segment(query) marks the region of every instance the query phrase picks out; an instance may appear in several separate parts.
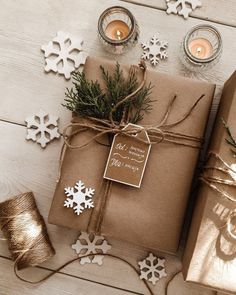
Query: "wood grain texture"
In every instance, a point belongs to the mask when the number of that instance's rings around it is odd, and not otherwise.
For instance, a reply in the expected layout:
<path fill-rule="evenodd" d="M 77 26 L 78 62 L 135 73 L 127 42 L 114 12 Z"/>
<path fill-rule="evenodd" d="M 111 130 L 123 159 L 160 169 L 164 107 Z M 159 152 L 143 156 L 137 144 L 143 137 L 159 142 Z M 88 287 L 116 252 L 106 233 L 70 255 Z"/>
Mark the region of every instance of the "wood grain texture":
<path fill-rule="evenodd" d="M 169 43 L 169 58 L 167 62 L 161 63 L 158 69 L 164 72 L 194 77 L 214 82 L 218 85 L 216 98 L 219 98 L 223 83 L 235 69 L 236 61 L 236 43 L 231 41 L 236 38 L 236 29 L 228 26 L 216 25 L 222 34 L 225 47 L 220 63 L 212 70 L 198 75 L 187 72 L 179 61 L 179 47 L 186 32 L 193 26 L 199 23 L 198 19 L 190 18 L 187 22 L 177 17 L 168 17 L 164 11 L 111 0 L 64 0 L 52 1 L 20 0 L 16 1 L 10 0 L 1 2 L 0 19 L 0 85 L 2 92 L 0 103 L 0 120 L 6 120 L 0 123 L 0 201 L 21 192 L 32 190 L 35 194 L 38 206 L 43 216 L 46 220 L 56 182 L 59 156 L 62 140 L 52 142 L 44 151 L 36 144 L 25 140 L 26 131 L 24 120 L 28 115 L 33 114 L 41 108 L 52 114 L 60 117 L 61 130 L 70 120 L 71 114 L 60 106 L 64 98 L 65 87 L 71 87 L 71 81 L 66 81 L 63 77 L 44 73 L 44 59 L 43 54 L 40 50 L 41 45 L 45 44 L 53 38 L 58 30 L 63 30 L 79 36 L 85 41 L 84 46 L 88 54 L 113 59 L 115 58 L 102 50 L 97 37 L 97 19 L 101 12 L 106 8 L 113 5 L 122 4 L 131 10 L 138 20 L 141 30 L 140 42 L 150 37 L 158 30 Z M 82 285 L 80 293 L 79 288 L 81 280 L 64 276 L 58 275 L 50 281 L 35 289 L 16 281 L 12 273 L 12 264 L 0 260 L 0 286 L 7 293 L 3 293 L 0 287 L 0 295 L 19 295 L 17 287 L 6 282 L 12 281 L 27 294 L 45 294 L 49 291 L 53 295 L 59 295 L 57 286 L 62 286 L 62 294 L 124 294 L 131 292 L 146 294 L 142 284 L 133 271 L 121 263 L 107 258 L 102 267 L 91 265 L 80 266 L 77 262 L 67 267 L 64 272 L 79 278 L 117 287 L 123 291 L 108 289 L 94 289 L 94 283 Z M 70 247 L 78 235 L 78 231 L 48 225 L 49 234 L 58 254 L 49 261 L 42 265 L 53 270 L 76 255 Z M 112 253 L 125 258 L 135 265 L 147 255 L 148 249 L 141 248 L 118 241 L 112 240 Z M 212 295 L 211 291 L 185 283 L 179 275 L 170 286 L 170 291 L 167 295 Z M 167 269 L 168 277 L 160 281 L 154 289 L 155 294 L 163 295 L 166 282 L 171 275 L 181 268 L 180 258 L 166 255 L 167 261 Z M 123 56 L 117 57 L 120 62 L 138 63 L 142 52 L 139 45 Z M 0 255 L 9 256 L 6 243 L 0 240 Z M 32 276 L 37 276 L 37 269 L 32 271 Z M 213 112 L 214 116 L 217 104 L 217 100 Z M 60 278 L 62 285 L 58 283 Z"/>
<path fill-rule="evenodd" d="M 60 117 L 62 126 L 69 122 L 70 114 L 61 105 L 64 98 L 65 86 L 70 87 L 71 81 L 67 82 L 64 78 L 51 73 L 44 74 L 44 58 L 39 46 L 50 41 L 55 35 L 58 30 L 63 30 L 79 36 L 84 40 L 84 47 L 89 54 L 114 59 L 114 56 L 108 54 L 102 49 L 97 36 L 97 20 L 101 12 L 109 6 L 121 3 L 113 0 L 102 0 L 98 2 L 94 0 L 88 1 L 82 0 L 78 1 L 74 0 L 48 1 L 39 2 L 35 0 L 19 0 L 16 6 L 14 1 L 5 1 L 0 12 L 0 85 L 3 94 L 0 103 L 0 118 L 23 124 L 25 117 L 36 112 L 43 107 L 50 113 Z M 169 42 L 168 60 L 161 63 L 155 70 L 203 79 L 216 83 L 220 89 L 224 82 L 235 69 L 236 59 L 236 43 L 231 41 L 236 38 L 236 29 L 221 25 L 216 25 L 223 36 L 224 50 L 221 60 L 212 70 L 198 74 L 188 73 L 179 61 L 180 46 L 186 32 L 193 26 L 200 22 L 196 19 L 191 18 L 187 22 L 180 18 L 169 18 L 164 11 L 146 8 L 143 14 L 143 7 L 126 3 L 125 6 L 131 10 L 139 21 L 141 30 L 140 41 L 145 41 L 158 31 L 161 32 L 162 37 Z M 115 58 L 121 62 L 138 63 L 142 53 L 141 45 L 137 45 L 134 49 L 122 56 Z M 76 17 L 72 17 L 72 11 L 76 11 Z"/>
<path fill-rule="evenodd" d="M 200 20 L 207 20 L 213 22 L 231 26 L 236 28 L 236 5 L 235 0 L 202 0 L 202 7 L 197 9 L 192 12 L 190 17 L 197 18 Z M 120 0 L 126 2 L 133 3 L 138 5 L 151 7 L 157 9 L 166 11 L 167 7 L 165 0 Z M 180 17 L 178 16 L 172 16 L 173 17 Z"/>
<path fill-rule="evenodd" d="M 43 295 L 47 294 L 58 295 L 96 295 L 100 294 L 105 295 L 128 295 L 132 294 L 132 293 L 99 284 L 94 283 L 62 274 L 57 274 L 49 280 L 38 285 L 31 285 L 23 282 L 19 280 L 14 276 L 13 271 L 13 263 L 9 260 L 0 257 L 0 295 Z M 38 268 L 32 272 L 27 271 L 27 277 L 30 279 L 34 279 L 38 276 L 39 277 L 46 272 L 45 270 Z"/>

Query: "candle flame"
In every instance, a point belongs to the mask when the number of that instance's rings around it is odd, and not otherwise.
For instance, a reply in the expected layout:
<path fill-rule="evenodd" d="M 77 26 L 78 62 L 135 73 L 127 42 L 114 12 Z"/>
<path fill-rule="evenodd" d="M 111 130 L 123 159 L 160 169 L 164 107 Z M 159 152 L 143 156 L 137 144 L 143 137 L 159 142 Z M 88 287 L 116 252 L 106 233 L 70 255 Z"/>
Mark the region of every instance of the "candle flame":
<path fill-rule="evenodd" d="M 121 36 L 122 34 L 118 29 L 116 33 L 118 40 L 121 40 Z"/>
<path fill-rule="evenodd" d="M 197 50 L 197 55 L 198 55 L 202 52 L 202 48 L 200 47 L 198 47 Z"/>

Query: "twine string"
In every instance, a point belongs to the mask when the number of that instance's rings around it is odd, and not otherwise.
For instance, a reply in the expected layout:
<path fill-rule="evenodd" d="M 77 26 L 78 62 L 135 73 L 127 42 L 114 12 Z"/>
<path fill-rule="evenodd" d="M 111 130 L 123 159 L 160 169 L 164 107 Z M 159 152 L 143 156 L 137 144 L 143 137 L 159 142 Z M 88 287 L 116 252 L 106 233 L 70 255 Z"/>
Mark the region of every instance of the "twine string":
<path fill-rule="evenodd" d="M 178 133 L 165 130 L 167 128 L 173 127 L 178 125 L 187 119 L 192 113 L 195 108 L 205 95 L 201 95 L 181 118 L 171 123 L 166 123 L 170 115 L 173 105 L 173 103 L 176 99 L 177 95 L 170 101 L 167 107 L 167 110 L 164 117 L 159 124 L 155 125 L 138 125 L 142 128 L 137 128 L 136 126 L 132 126 L 128 129 L 124 129 L 125 125 L 113 122 L 111 124 L 106 120 L 91 118 L 90 117 L 86 118 L 86 122 L 73 122 L 66 126 L 63 132 L 63 136 L 65 145 L 71 149 L 80 149 L 88 146 L 92 142 L 107 134 L 107 135 L 112 134 L 112 135 L 121 134 L 130 137 L 136 135 L 144 130 L 146 131 L 150 138 L 150 142 L 135 136 L 135 140 L 148 144 L 152 145 L 161 143 L 162 141 L 199 149 L 202 142 L 201 138 L 185 134 Z M 97 133 L 84 143 L 77 145 L 71 145 L 71 139 L 76 135 L 87 130 L 94 131 Z M 68 129 L 70 129 L 73 128 L 73 131 L 68 134 Z M 191 143 L 194 142 L 195 144 Z"/>
<path fill-rule="evenodd" d="M 62 269 L 76 261 L 80 260 L 87 257 L 101 256 L 107 256 L 112 258 L 123 262 L 127 265 L 132 269 L 134 270 L 134 271 L 138 276 L 139 278 L 139 271 L 128 261 L 116 255 L 107 253 L 99 254 L 101 253 L 94 253 L 96 254 L 91 253 L 90 254 L 82 255 L 68 261 L 58 268 L 54 270 L 49 270 L 52 272 L 51 273 L 36 281 L 29 280 L 24 278 L 20 275 L 16 266 L 16 263 L 14 266 L 14 272 L 15 274 L 21 281 L 33 284 L 37 284 L 45 281 L 54 275 L 60 272 Z M 151 295 L 155 295 L 154 294 L 152 290 L 148 284 L 144 279 L 140 280 L 142 281 L 146 289 L 148 290 Z"/>
<path fill-rule="evenodd" d="M 14 261 L 16 269 L 21 269 L 30 266 L 38 265 L 40 263 L 46 260 L 55 254 L 55 250 L 53 248 L 48 235 L 46 226 L 42 216 L 40 215 L 32 192 L 28 192 L 17 196 L 4 202 L 0 203 L 0 226 L 4 236 L 8 242 L 8 247 Z"/>
<path fill-rule="evenodd" d="M 112 254 L 104 253 L 103 254 L 97 253 L 93 254 L 93 253 L 77 257 L 67 262 L 41 279 L 34 281 L 26 279 L 19 274 L 19 270 L 31 266 L 35 266 L 39 264 L 53 256 L 55 252 L 49 239 L 45 223 L 37 208 L 33 194 L 34 193 L 29 192 L 17 196 L 0 204 L 0 223 L 1 229 L 9 244 L 9 250 L 14 261 L 14 273 L 21 281 L 33 284 L 38 284 L 48 279 L 65 267 L 70 264 L 85 257 L 98 256 L 96 255 L 108 256 L 118 260 L 122 261 L 132 268 L 139 277 L 139 271 L 128 261 L 122 258 Z M 144 285 L 151 295 L 155 295 L 154 294 L 146 281 L 142 280 Z"/>
<path fill-rule="evenodd" d="M 115 122 L 113 118 L 114 112 L 124 103 L 132 100 L 139 91 L 144 87 L 146 80 L 146 66 L 144 62 L 139 65 L 142 71 L 143 77 L 141 82 L 138 88 L 115 105 L 110 112 L 108 120 L 91 117 L 79 121 L 74 118 L 70 124 L 66 126 L 63 132 L 64 143 L 62 147 L 59 163 L 59 172 L 57 183 L 60 180 L 63 160 L 67 146 L 70 149 L 81 149 L 86 147 L 94 141 L 98 142 L 98 140 L 106 134 L 110 140 L 115 135 L 119 134 L 124 136 L 131 137 L 138 142 L 152 145 L 164 142 L 197 149 L 201 148 L 202 138 L 167 130 L 170 128 L 178 125 L 187 119 L 192 113 L 200 101 L 204 98 L 204 94 L 200 96 L 180 118 L 172 122 L 167 123 L 177 98 L 177 94 L 169 101 L 163 117 L 158 124 L 152 125 L 140 125 L 138 126 L 132 125 L 128 128 L 123 128 L 128 124 L 130 109 L 124 108 L 123 114 L 121 122 Z M 97 234 L 101 233 L 102 221 L 105 213 L 105 209 L 110 193 L 112 185 L 111 180 L 105 185 L 104 180 L 102 180 L 103 187 L 105 186 L 104 192 L 100 191 L 96 200 L 96 208 L 92 209 L 92 213 L 88 225 L 88 230 Z M 92 137 L 80 144 L 72 144 L 73 137 L 85 131 L 91 131 L 95 133 Z M 141 138 L 136 135 L 144 131 L 147 133 L 150 141 Z M 134 72 L 134 67 L 130 67 L 130 73 Z M 70 133 L 67 132 L 70 128 Z"/>
<path fill-rule="evenodd" d="M 222 166 L 214 166 L 208 165 L 204 167 L 205 171 L 209 171 L 210 170 L 214 171 L 218 171 L 231 178 L 232 179 L 222 178 L 218 176 L 210 176 L 210 175 L 206 173 L 201 176 L 200 179 L 203 182 L 209 187 L 218 193 L 219 196 L 226 199 L 235 205 L 236 205 L 236 198 L 229 193 L 224 190 L 221 186 L 232 187 L 236 187 L 236 181 L 232 176 L 230 172 L 230 171 L 236 175 L 236 171 L 218 154 L 212 151 L 210 151 L 208 155 L 208 160 L 212 157 L 219 161 Z M 233 220 L 236 218 L 236 208 L 234 208 L 230 213 L 228 217 L 227 218 L 225 225 L 222 227 L 226 227 L 227 234 L 234 240 L 236 241 L 236 233 L 233 232 L 232 229 Z"/>

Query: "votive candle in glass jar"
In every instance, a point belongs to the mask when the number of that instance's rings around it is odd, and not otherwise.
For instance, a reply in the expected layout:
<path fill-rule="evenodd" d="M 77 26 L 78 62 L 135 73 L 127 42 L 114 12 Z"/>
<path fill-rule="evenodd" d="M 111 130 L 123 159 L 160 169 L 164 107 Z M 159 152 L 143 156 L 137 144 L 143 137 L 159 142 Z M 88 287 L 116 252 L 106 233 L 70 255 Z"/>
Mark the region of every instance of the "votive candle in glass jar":
<path fill-rule="evenodd" d="M 109 8 L 104 11 L 99 18 L 98 23 L 98 34 L 104 48 L 111 53 L 116 54 L 121 54 L 125 52 L 130 48 L 134 46 L 138 42 L 139 34 L 139 28 L 135 18 L 131 12 L 127 9 L 123 7 L 117 6 Z"/>
<path fill-rule="evenodd" d="M 183 42 L 181 46 L 181 59 L 183 63 L 188 69 L 192 71 L 199 72 L 202 70 L 210 68 L 218 62 L 222 52 L 222 39 L 220 34 L 217 29 L 212 26 L 208 25 L 198 25 L 190 30 L 185 37 Z"/>

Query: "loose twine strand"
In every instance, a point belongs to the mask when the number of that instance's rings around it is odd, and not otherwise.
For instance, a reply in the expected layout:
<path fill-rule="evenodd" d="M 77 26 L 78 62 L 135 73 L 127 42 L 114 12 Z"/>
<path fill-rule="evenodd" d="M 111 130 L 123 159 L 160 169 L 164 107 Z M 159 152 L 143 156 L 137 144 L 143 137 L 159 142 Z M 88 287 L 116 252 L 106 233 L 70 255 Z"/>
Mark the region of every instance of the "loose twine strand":
<path fill-rule="evenodd" d="M 218 193 L 218 195 L 236 205 L 236 198 L 224 190 L 223 188 L 219 187 L 219 185 L 222 185 L 228 187 L 236 187 L 236 180 L 232 177 L 231 173 L 232 173 L 236 175 L 236 171 L 225 161 L 223 159 L 220 155 L 212 151 L 210 151 L 208 157 L 209 160 L 212 156 L 213 157 L 218 161 L 219 161 L 222 166 L 214 166 L 208 165 L 203 168 L 207 171 L 211 170 L 216 171 L 218 171 L 231 178 L 227 179 L 216 176 L 211 176 L 208 174 L 203 174 L 200 178 L 200 180 L 206 184 L 209 187 Z M 226 227 L 226 230 L 228 234 L 232 239 L 236 241 L 236 233 L 232 233 L 232 225 L 233 221 L 236 217 L 236 208 L 232 210 L 227 218 L 225 225 L 222 227 Z"/>
<path fill-rule="evenodd" d="M 132 268 L 139 277 L 139 272 L 131 263 L 124 259 L 115 255 L 106 253 L 93 253 L 77 257 L 67 262 L 41 279 L 34 281 L 23 278 L 18 271 L 26 267 L 39 265 L 39 264 L 53 256 L 55 252 L 48 235 L 46 226 L 44 220 L 39 212 L 32 192 L 27 192 L 4 202 L 0 203 L 0 223 L 1 229 L 8 242 L 8 247 L 14 261 L 14 273 L 21 281 L 33 284 L 38 284 L 48 279 L 70 264 L 76 261 L 86 257 L 99 256 L 97 255 L 107 256 L 123 262 Z M 144 285 L 151 295 L 155 295 L 154 294 L 146 281 L 142 280 Z"/>

